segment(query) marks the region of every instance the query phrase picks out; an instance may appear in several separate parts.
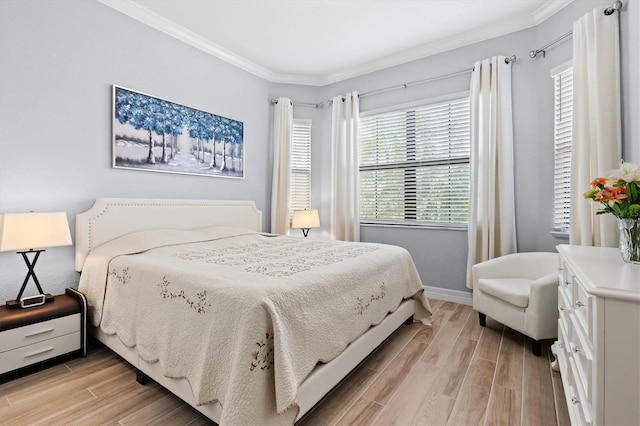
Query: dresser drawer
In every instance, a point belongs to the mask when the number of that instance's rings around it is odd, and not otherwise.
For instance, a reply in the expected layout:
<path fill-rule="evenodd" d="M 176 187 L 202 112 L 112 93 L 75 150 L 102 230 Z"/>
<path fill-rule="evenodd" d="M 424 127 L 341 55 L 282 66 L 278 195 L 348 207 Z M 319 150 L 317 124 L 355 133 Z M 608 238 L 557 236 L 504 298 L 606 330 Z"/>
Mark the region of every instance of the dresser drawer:
<path fill-rule="evenodd" d="M 592 400 L 592 384 L 593 380 L 592 375 L 593 353 L 590 344 L 584 341 L 579 333 L 574 333 L 574 336 L 571 340 L 568 348 L 575 363 L 574 374 L 576 381 L 579 381 L 584 394 L 589 402 Z"/>
<path fill-rule="evenodd" d="M 579 380 L 574 380 L 570 387 L 570 395 L 567 396 L 568 401 L 573 407 L 577 415 L 577 424 L 582 425 L 587 425 L 589 426 L 593 424 L 592 410 L 592 406 L 585 393 L 581 383 Z M 570 369 L 573 373 L 573 377 L 577 379 L 576 370 L 577 366 L 573 358 L 569 358 Z"/>
<path fill-rule="evenodd" d="M 81 349 L 81 334 L 78 330 L 77 332 L 72 333 L 46 340 L 0 353 L 0 374 L 4 373 L 42 361 L 77 350 Z"/>
<path fill-rule="evenodd" d="M 559 327 L 562 327 L 565 335 L 569 335 L 569 320 L 568 316 L 571 309 L 571 294 L 561 287 L 558 287 L 558 300 L 559 322 Z"/>
<path fill-rule="evenodd" d="M 567 375 L 568 359 L 569 355 L 568 348 L 569 347 L 568 338 L 562 325 L 561 326 L 561 321 L 559 318 L 558 339 L 556 346 L 556 355 L 558 359 L 558 363 L 560 368 L 560 372 L 564 381 L 564 379 L 570 377 Z"/>
<path fill-rule="evenodd" d="M 34 324 L 7 330 L 0 333 L 0 353 L 58 337 L 72 333 L 80 332 L 81 322 L 81 313 L 69 315 Z M 76 338 L 79 343 L 80 338 Z"/>
<path fill-rule="evenodd" d="M 559 278 L 559 288 L 566 290 L 568 294 L 572 294 L 572 286 L 573 274 L 567 264 L 561 261 L 560 265 Z"/>
<path fill-rule="evenodd" d="M 575 281 L 574 290 L 574 303 L 573 307 L 580 325 L 586 336 L 591 340 L 593 339 L 592 312 L 592 296 L 586 292 L 583 286 L 577 281 Z"/>

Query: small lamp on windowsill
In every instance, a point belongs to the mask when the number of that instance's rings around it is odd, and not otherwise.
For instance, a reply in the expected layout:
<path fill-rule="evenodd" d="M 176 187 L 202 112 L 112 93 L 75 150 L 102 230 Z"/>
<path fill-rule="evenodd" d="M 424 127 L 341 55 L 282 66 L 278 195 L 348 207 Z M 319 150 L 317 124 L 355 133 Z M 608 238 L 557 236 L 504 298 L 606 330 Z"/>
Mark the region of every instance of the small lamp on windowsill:
<path fill-rule="evenodd" d="M 292 228 L 298 228 L 302 229 L 304 237 L 307 237 L 309 232 L 310 228 L 316 228 L 320 227 L 319 216 L 317 209 L 313 209 L 309 210 L 295 210 L 293 213 Z"/>
<path fill-rule="evenodd" d="M 53 213 L 28 213 L 6 214 L 0 215 L 0 251 L 15 251 L 22 256 L 28 268 L 28 272 L 16 299 L 7 301 L 6 305 L 8 309 L 40 305 L 53 300 L 53 296 L 43 291 L 34 271 L 35 265 L 41 253 L 47 247 L 66 246 L 72 244 L 66 212 L 55 212 Z M 32 297 L 22 298 L 23 293 L 30 278 L 32 278 L 40 294 Z M 27 254 L 36 253 L 31 262 Z"/>

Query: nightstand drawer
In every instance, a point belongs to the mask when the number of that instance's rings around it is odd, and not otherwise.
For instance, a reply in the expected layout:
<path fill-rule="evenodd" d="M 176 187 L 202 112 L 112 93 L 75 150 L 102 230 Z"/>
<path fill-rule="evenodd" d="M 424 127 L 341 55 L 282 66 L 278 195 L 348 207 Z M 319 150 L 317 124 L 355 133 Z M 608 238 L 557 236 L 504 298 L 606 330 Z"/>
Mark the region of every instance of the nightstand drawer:
<path fill-rule="evenodd" d="M 4 331 L 0 333 L 0 353 L 12 350 L 29 345 L 72 333 L 80 332 L 81 322 L 81 313 L 70 315 Z M 77 336 L 76 338 L 78 345 L 81 340 Z"/>
<path fill-rule="evenodd" d="M 61 355 L 77 350 L 81 349 L 81 338 L 79 328 L 78 331 L 68 334 L 39 342 L 0 353 L 0 373 L 5 373 L 23 367 Z"/>

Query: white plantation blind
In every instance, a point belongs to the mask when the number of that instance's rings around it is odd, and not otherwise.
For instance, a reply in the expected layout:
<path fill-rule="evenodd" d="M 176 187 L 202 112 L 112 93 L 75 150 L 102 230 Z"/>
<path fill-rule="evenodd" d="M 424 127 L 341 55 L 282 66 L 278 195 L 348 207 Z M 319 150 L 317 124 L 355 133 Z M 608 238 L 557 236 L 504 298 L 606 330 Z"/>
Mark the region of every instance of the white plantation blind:
<path fill-rule="evenodd" d="M 571 167 L 572 128 L 573 106 L 573 68 L 564 66 L 562 71 L 552 70 L 552 76 L 554 83 L 554 195 L 553 228 L 555 232 L 569 232 L 570 222 L 570 189 Z"/>
<path fill-rule="evenodd" d="M 467 222 L 469 191 L 470 123 L 470 99 L 466 96 L 461 98 L 433 103 L 417 107 L 362 117 L 360 123 L 359 159 L 360 163 L 360 217 L 362 223 L 378 223 L 408 225 L 431 225 L 464 226 Z"/>
<path fill-rule="evenodd" d="M 311 208 L 311 120 L 294 120 L 293 125 L 293 134 L 291 152 L 291 167 L 290 206 L 291 210 L 290 215 L 293 216 L 293 210 L 303 210 Z"/>

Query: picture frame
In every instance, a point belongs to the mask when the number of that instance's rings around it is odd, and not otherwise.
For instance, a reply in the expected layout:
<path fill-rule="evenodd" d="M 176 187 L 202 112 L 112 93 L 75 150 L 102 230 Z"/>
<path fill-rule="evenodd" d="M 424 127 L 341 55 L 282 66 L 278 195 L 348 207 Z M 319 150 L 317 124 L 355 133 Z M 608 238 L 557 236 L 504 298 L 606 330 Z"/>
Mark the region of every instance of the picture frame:
<path fill-rule="evenodd" d="M 213 177 L 244 178 L 244 156 L 243 123 L 239 121 L 189 107 L 119 86 L 113 84 L 112 147 L 112 168 L 208 176 Z"/>

